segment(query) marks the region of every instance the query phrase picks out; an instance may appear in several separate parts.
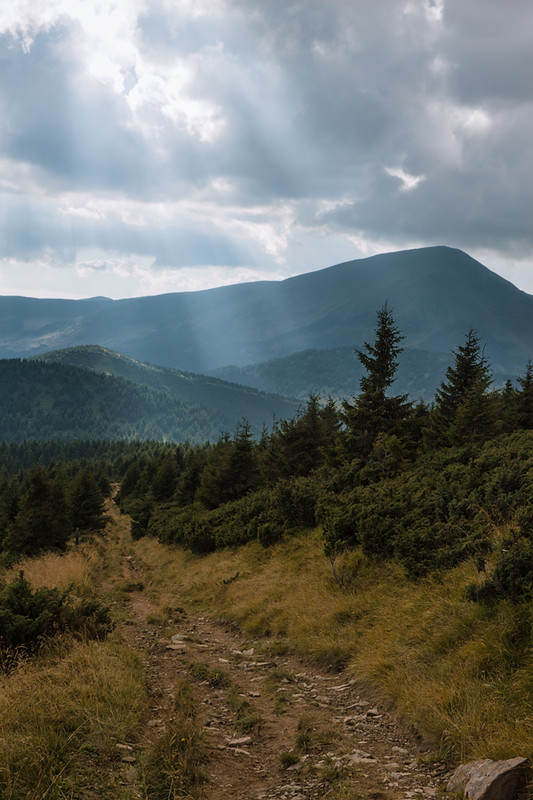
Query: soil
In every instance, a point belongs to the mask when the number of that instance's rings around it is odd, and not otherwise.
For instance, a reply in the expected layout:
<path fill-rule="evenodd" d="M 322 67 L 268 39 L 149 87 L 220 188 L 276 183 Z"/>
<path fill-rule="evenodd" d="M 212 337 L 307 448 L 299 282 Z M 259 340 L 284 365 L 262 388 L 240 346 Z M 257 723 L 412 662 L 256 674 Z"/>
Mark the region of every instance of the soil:
<path fill-rule="evenodd" d="M 123 750 L 122 779 L 134 796 L 146 797 L 140 786 L 136 763 L 147 743 L 163 732 L 174 707 L 174 688 L 183 679 L 192 685 L 198 711 L 198 721 L 205 734 L 208 755 L 202 767 L 207 781 L 194 792 L 203 800 L 261 800 L 276 798 L 299 800 L 315 798 L 393 800 L 435 797 L 443 788 L 450 773 L 449 765 L 431 759 L 431 753 L 415 730 L 404 724 L 393 712 L 351 674 L 326 672 L 289 655 L 270 656 L 264 641 L 245 641 L 238 628 L 188 610 L 162 625 L 153 625 L 154 606 L 142 588 L 143 569 L 130 555 L 124 558 L 124 577 L 139 589 L 129 592 L 128 621 L 121 630 L 126 643 L 140 653 L 145 665 L 151 709 L 135 740 L 118 744 Z M 235 698 L 249 703 L 250 729 L 236 730 Z M 231 687 L 217 685 L 218 675 L 228 679 Z M 190 664 L 205 665 L 205 670 L 194 667 Z"/>

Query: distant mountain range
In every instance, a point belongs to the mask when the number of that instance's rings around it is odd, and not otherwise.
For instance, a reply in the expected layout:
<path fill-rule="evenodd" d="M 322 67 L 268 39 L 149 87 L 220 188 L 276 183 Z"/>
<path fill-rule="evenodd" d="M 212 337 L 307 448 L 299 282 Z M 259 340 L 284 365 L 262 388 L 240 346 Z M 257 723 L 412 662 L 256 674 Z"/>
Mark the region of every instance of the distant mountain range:
<path fill-rule="evenodd" d="M 326 398 L 344 399 L 357 395 L 364 370 L 352 347 L 317 350 L 307 350 L 285 357 L 243 367 L 229 366 L 213 370 L 211 374 L 225 380 L 292 397 L 305 401 L 311 393 Z M 391 390 L 396 394 L 407 394 L 412 401 L 416 402 L 421 399 L 428 404 L 433 401 L 436 390 L 445 378 L 446 370 L 453 360 L 453 354 L 407 348 L 400 354 L 396 379 Z M 509 373 L 494 372 L 494 388 L 502 387 L 508 377 L 517 377 Z"/>
<path fill-rule="evenodd" d="M 141 363 L 131 358 L 97 346 L 83 346 L 46 354 L 29 360 L 9 359 L 0 361 L 0 441 L 16 442 L 28 439 L 44 440 L 49 439 L 148 439 L 198 443 L 218 440 L 223 433 L 233 433 L 243 417 L 248 420 L 254 433 L 259 435 L 264 425 L 269 428 L 275 418 L 293 417 L 298 407 L 297 401 L 271 395 L 249 388 L 230 384 L 220 380 Z"/>
<path fill-rule="evenodd" d="M 77 301 L 0 297 L 0 357 L 24 357 L 54 349 L 93 343 L 124 353 L 141 360 L 203 374 L 231 364 L 242 367 L 292 355 L 301 351 L 361 347 L 363 341 L 372 337 L 377 310 L 387 301 L 405 338 L 404 347 L 443 354 L 460 344 L 469 328 L 475 328 L 486 345 L 486 354 L 497 372 L 522 374 L 529 357 L 533 354 L 533 297 L 523 292 L 458 249 L 434 247 L 381 255 L 349 262 L 282 281 L 241 284 L 203 291 L 171 294 L 114 301 L 104 298 Z"/>

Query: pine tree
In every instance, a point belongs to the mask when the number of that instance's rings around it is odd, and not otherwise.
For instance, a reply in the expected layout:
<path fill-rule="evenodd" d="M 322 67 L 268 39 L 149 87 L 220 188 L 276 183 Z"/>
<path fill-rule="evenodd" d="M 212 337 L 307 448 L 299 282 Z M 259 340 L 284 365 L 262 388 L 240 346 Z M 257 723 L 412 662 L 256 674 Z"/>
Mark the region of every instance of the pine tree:
<path fill-rule="evenodd" d="M 457 409 L 469 391 L 478 383 L 487 390 L 492 382 L 491 372 L 487 361 L 482 351 L 479 335 L 471 328 L 465 339 L 465 343 L 457 348 L 454 352 L 455 362 L 447 369 L 446 376 L 447 381 L 442 383 L 436 394 L 435 403 L 438 414 L 442 421 L 449 424 L 454 420 Z"/>
<path fill-rule="evenodd" d="M 33 555 L 45 549 L 64 549 L 71 530 L 68 512 L 65 489 L 61 475 L 51 480 L 43 467 L 38 464 L 28 472 L 17 515 L 7 530 L 4 545 L 10 553 Z"/>
<path fill-rule="evenodd" d="M 169 502 L 172 498 L 177 487 L 180 471 L 179 466 L 174 454 L 166 454 L 161 458 L 152 481 L 152 491 L 154 499 L 159 502 Z"/>
<path fill-rule="evenodd" d="M 465 337 L 465 342 L 454 351 L 454 364 L 449 367 L 446 373 L 446 379 L 437 391 L 435 401 L 434 422 L 437 435 L 447 441 L 472 441 L 480 438 L 488 433 L 494 421 L 495 407 L 489 392 L 492 379 L 490 368 L 482 350 L 479 335 L 471 328 Z"/>
<path fill-rule="evenodd" d="M 78 528 L 81 532 L 92 532 L 100 530 L 105 526 L 105 520 L 103 515 L 104 507 L 104 499 L 100 487 L 92 470 L 85 468 L 80 470 L 73 480 L 70 489 L 70 496 L 72 512 L 72 524 L 74 529 Z"/>
<path fill-rule="evenodd" d="M 407 395 L 389 396 L 386 391 L 393 385 L 398 364 L 397 358 L 403 349 L 400 344 L 403 338 L 393 319 L 392 311 L 386 303 L 378 312 L 377 319 L 375 342 L 371 344 L 365 341 L 363 350 L 354 350 L 366 371 L 360 382 L 360 393 L 353 404 L 344 400 L 342 419 L 346 423 L 348 447 L 353 454 L 365 457 L 369 454 L 376 438 L 381 433 L 401 433 L 403 423 L 408 415 L 411 407 L 407 400 Z"/>
<path fill-rule="evenodd" d="M 469 444 L 484 440 L 493 433 L 497 414 L 497 403 L 496 394 L 488 392 L 485 382 L 480 377 L 465 394 L 456 411 L 455 416 L 449 427 L 449 435 L 452 442 L 456 444 Z"/>
<path fill-rule="evenodd" d="M 533 364 L 529 359 L 524 376 L 517 379 L 520 387 L 516 395 L 517 423 L 519 427 L 528 430 L 533 428 Z"/>
<path fill-rule="evenodd" d="M 252 434 L 250 424 L 244 419 L 237 427 L 233 441 L 233 445 L 229 461 L 229 476 L 230 480 L 229 499 L 238 499 L 257 487 L 259 480 L 259 474 Z"/>

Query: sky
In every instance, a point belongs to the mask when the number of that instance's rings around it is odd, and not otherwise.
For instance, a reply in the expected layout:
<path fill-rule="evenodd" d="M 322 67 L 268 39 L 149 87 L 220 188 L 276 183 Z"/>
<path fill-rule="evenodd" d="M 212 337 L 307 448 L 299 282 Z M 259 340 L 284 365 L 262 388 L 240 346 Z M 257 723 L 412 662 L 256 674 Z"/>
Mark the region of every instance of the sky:
<path fill-rule="evenodd" d="M 0 294 L 76 298 L 101 295 L 116 298 L 202 289 L 244 281 L 277 280 L 378 253 L 442 244 L 460 248 L 533 295 L 533 3 L 529 0 L 11 0 L 0 4 Z"/>

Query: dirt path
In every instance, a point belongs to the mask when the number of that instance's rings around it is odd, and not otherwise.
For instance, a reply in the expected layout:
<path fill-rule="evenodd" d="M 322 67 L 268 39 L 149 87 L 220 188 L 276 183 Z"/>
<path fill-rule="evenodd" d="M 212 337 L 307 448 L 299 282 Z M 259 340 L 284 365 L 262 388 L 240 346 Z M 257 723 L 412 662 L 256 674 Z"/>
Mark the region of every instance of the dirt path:
<path fill-rule="evenodd" d="M 434 797 L 443 785 L 448 770 L 441 764 L 430 762 L 417 737 L 349 675 L 322 672 L 291 657 L 263 657 L 261 641 L 245 642 L 237 629 L 187 611 L 157 627 L 149 621 L 155 610 L 145 592 L 139 589 L 129 593 L 128 624 L 123 625 L 123 636 L 128 645 L 141 653 L 145 663 L 151 707 L 137 741 L 124 744 L 124 783 L 129 783 L 133 796 L 145 797 L 138 788 L 137 757 L 150 740 L 163 734 L 175 707 L 175 686 L 186 680 L 192 688 L 198 711 L 198 722 L 205 734 L 207 758 L 203 768 L 208 780 L 197 792 L 205 800 L 266 800 L 272 798 L 350 800 L 368 798 L 387 800 Z M 132 584 L 142 586 L 143 569 L 130 555 L 124 559 L 124 575 Z"/>

